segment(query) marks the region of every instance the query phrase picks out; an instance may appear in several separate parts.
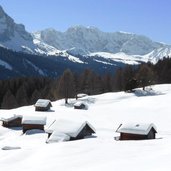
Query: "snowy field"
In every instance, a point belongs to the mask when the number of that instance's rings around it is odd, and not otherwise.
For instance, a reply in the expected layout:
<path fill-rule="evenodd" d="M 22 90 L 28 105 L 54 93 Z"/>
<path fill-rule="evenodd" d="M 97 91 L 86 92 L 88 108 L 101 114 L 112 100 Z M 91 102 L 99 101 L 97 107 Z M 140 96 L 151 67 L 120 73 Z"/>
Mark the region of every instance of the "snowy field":
<path fill-rule="evenodd" d="M 0 170 L 3 171 L 97 171 L 171 171 L 171 165 L 170 163 L 171 155 L 171 85 L 163 85 L 152 86 L 153 91 L 148 92 L 144 92 L 141 90 L 137 90 L 135 94 L 122 92 L 114 93 L 110 93 L 94 96 L 84 97 L 82 100 L 86 101 L 89 106 L 89 110 L 77 110 L 70 106 L 64 106 L 64 100 L 57 101 L 52 103 L 53 106 L 49 112 L 35 112 L 33 105 L 11 110 L 0 110 L 0 117 L 6 117 L 13 116 L 13 114 L 28 115 L 47 116 L 47 121 L 46 128 L 56 119 L 67 119 L 77 121 L 89 121 L 96 129 L 96 134 L 94 137 L 81 140 L 46 144 L 47 134 L 43 133 L 23 135 L 21 129 L 8 129 L 0 126 Z M 157 138 L 154 140 L 128 141 L 115 141 L 113 138 L 120 135 L 115 132 L 119 125 L 126 122 L 145 123 L 154 123 L 158 129 Z M 74 103 L 75 99 L 71 99 L 69 103 Z M 4 148 L 11 150 L 3 150 Z"/>

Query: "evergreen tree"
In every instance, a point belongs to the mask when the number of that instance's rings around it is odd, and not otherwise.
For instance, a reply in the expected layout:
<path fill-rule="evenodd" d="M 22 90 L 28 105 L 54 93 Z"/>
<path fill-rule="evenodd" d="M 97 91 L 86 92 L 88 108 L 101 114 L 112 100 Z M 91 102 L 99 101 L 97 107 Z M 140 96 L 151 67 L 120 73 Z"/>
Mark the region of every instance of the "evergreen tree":
<path fill-rule="evenodd" d="M 18 107 L 18 105 L 17 101 L 15 97 L 10 90 L 8 90 L 3 98 L 3 100 L 1 106 L 2 109 L 10 109 Z"/>
<path fill-rule="evenodd" d="M 120 69 L 116 70 L 114 77 L 114 91 L 122 91 L 124 86 L 123 83 L 123 69 L 122 68 L 118 68 Z"/>
<path fill-rule="evenodd" d="M 149 64 L 145 64 L 141 65 L 137 74 L 137 78 L 139 82 L 140 86 L 144 87 L 143 88 L 144 91 L 145 89 L 145 87 L 154 83 L 155 79 L 155 75 L 154 72 L 150 66 L 147 65 Z"/>
<path fill-rule="evenodd" d="M 75 88 L 74 77 L 71 71 L 72 70 L 67 69 L 67 71 L 66 69 L 60 79 L 58 89 L 58 94 L 59 94 L 61 98 L 65 98 L 65 103 L 68 104 L 68 98 L 76 96 L 75 95 Z"/>
<path fill-rule="evenodd" d="M 17 104 L 18 102 L 19 106 L 23 106 L 28 104 L 28 96 L 26 90 L 26 89 L 23 84 L 22 87 L 21 85 L 17 91 L 16 96 Z"/>
<path fill-rule="evenodd" d="M 41 93 L 36 89 L 33 93 L 30 100 L 31 104 L 35 104 L 38 99 L 42 98 Z"/>

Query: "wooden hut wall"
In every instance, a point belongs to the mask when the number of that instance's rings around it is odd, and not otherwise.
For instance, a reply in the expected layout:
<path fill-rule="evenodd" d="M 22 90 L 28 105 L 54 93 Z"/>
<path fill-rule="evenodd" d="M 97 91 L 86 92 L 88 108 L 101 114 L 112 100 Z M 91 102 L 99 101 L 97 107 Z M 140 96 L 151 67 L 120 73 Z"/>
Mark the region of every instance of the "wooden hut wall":
<path fill-rule="evenodd" d="M 6 127 L 21 127 L 22 125 L 21 124 L 21 120 L 23 119 L 19 118 L 16 118 L 16 119 L 9 121 L 3 121 L 3 126 Z"/>
<path fill-rule="evenodd" d="M 36 106 L 35 109 L 37 111 L 48 111 L 50 108 L 50 104 L 46 107 L 40 107 Z"/>
<path fill-rule="evenodd" d="M 147 136 L 145 135 L 131 134 L 125 133 L 121 133 L 120 140 L 138 140 L 147 139 Z"/>
<path fill-rule="evenodd" d="M 44 125 L 32 124 L 23 124 L 23 133 L 24 133 L 28 130 L 37 129 L 44 130 Z"/>
<path fill-rule="evenodd" d="M 152 128 L 148 134 L 146 135 L 133 134 L 125 133 L 121 133 L 120 138 L 120 140 L 136 140 L 151 139 L 155 139 L 155 135 L 156 131 Z"/>
<path fill-rule="evenodd" d="M 86 105 L 82 104 L 79 106 L 74 106 L 75 109 L 84 109 L 86 107 L 84 106 Z"/>

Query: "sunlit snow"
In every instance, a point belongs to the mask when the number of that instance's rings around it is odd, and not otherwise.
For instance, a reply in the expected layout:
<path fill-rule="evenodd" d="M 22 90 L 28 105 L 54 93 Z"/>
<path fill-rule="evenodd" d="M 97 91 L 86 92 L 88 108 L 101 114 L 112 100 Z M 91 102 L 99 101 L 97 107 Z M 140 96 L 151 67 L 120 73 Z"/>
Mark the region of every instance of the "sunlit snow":
<path fill-rule="evenodd" d="M 91 123 L 96 130 L 96 134 L 90 138 L 74 141 L 52 143 L 48 144 L 46 143 L 48 136 L 46 132 L 31 132 L 27 134 L 23 134 L 21 129 L 10 129 L 0 126 L 0 169 L 3 171 L 52 171 L 56 170 L 63 171 L 135 171 L 170 171 L 171 169 L 170 161 L 171 155 L 171 108 L 170 104 L 171 94 L 171 86 L 170 84 L 151 86 L 145 93 L 141 88 L 134 93 L 124 93 L 126 92 L 109 93 L 93 96 L 89 96 L 80 100 L 89 102 L 89 110 L 75 110 L 72 105 L 77 101 L 74 99 L 68 100 L 71 105 L 65 106 L 63 99 L 52 103 L 53 106 L 51 111 L 45 112 L 36 112 L 33 106 L 27 106 L 11 110 L 0 110 L 0 117 L 6 118 L 17 114 L 27 116 L 35 115 L 36 116 L 43 116 L 47 117 L 47 120 L 45 128 L 46 129 L 52 124 L 54 120 L 61 119 L 66 119 L 73 120 L 77 122 L 87 121 Z M 130 123 L 128 122 L 143 123 L 155 123 L 157 130 L 157 136 L 155 140 L 127 141 L 117 141 L 113 138 L 119 136 L 115 131 L 121 123 Z M 150 92 L 152 87 L 153 93 Z"/>

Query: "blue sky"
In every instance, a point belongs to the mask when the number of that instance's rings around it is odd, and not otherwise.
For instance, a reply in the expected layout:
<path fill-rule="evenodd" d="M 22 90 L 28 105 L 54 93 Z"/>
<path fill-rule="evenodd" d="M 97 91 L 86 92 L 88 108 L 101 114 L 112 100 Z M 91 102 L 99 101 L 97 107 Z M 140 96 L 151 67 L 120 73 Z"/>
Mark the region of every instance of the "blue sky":
<path fill-rule="evenodd" d="M 148 36 L 149 37 L 154 40 L 171 44 L 171 0 L 0 0 L 0 4 L 9 15 L 18 23 L 23 23 L 26 27 L 27 30 L 31 32 L 48 28 L 54 28 L 60 31 L 66 31 L 68 27 L 76 25 L 93 26 L 98 27 L 100 30 L 108 32 L 120 31 L 131 32 Z"/>

